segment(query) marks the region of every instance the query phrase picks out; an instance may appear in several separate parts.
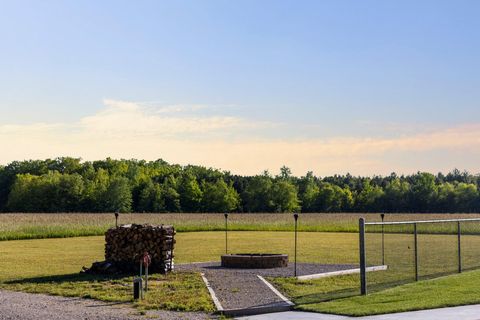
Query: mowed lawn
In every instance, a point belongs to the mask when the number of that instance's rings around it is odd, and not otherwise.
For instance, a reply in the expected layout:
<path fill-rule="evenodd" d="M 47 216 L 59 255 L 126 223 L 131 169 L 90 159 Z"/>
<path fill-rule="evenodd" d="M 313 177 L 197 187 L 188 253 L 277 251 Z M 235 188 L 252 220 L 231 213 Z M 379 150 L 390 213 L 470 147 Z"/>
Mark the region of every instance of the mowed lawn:
<path fill-rule="evenodd" d="M 12 214 L 0 214 L 0 240 L 31 239 L 88 236 L 103 235 L 106 230 L 115 225 L 114 213 L 108 214 L 80 213 L 54 213 L 50 214 L 34 213 L 14 213 Z M 134 213 L 130 214 L 120 214 L 119 224 L 137 223 L 168 224 L 174 225 L 177 231 L 184 232 L 207 231 L 219 231 L 224 230 L 224 214 L 178 213 L 146 214 Z M 312 213 L 310 214 L 301 214 L 299 220 L 299 230 L 315 232 L 358 232 L 358 218 L 363 217 L 369 222 L 381 220 L 379 214 L 345 213 Z M 291 214 L 284 214 L 254 213 L 250 214 L 240 213 L 230 213 L 229 218 L 229 229 L 239 231 L 292 231 L 294 227 L 294 222 Z M 480 214 L 386 214 L 386 221 L 394 221 L 463 218 L 480 217 Z"/>
<path fill-rule="evenodd" d="M 8 241 L 0 241 L 0 287 L 13 290 L 95 298 L 107 301 L 131 301 L 131 277 L 117 279 L 86 276 L 78 274 L 82 266 L 88 266 L 94 261 L 103 259 L 104 237 L 86 237 Z M 376 314 L 475 303 L 480 303 L 480 270 L 447 277 L 408 284 L 372 293 L 366 297 L 350 297 L 359 293 L 359 280 L 357 275 L 321 279 L 303 282 L 291 278 L 281 279 L 271 279 L 279 289 L 285 293 L 303 310 L 353 315 Z M 199 275 L 192 273 L 175 273 L 166 277 L 158 275 L 152 279 L 152 289 L 147 299 L 136 303 L 139 308 L 159 308 L 172 310 L 213 311 L 213 305 Z M 298 260 L 302 262 L 358 264 L 358 233 L 300 232 L 298 236 Z M 385 239 L 387 272 L 368 273 L 369 288 L 385 289 L 382 284 L 392 281 L 413 281 L 412 234 L 386 234 Z M 176 234 L 175 263 L 218 261 L 225 250 L 225 232 L 187 232 Z M 430 274 L 455 271 L 455 235 L 427 235 L 419 235 L 420 275 L 426 277 Z M 228 252 L 276 252 L 287 253 L 293 258 L 294 232 L 270 232 L 230 231 L 228 235 Z M 479 266 L 480 236 L 463 236 L 462 249 L 465 254 L 463 264 L 469 267 Z M 366 255 L 371 264 L 378 264 L 380 257 L 379 244 L 380 234 L 367 234 L 367 241 L 370 245 Z"/>
<path fill-rule="evenodd" d="M 104 252 L 104 237 L 94 236 L 57 239 L 48 239 L 0 241 L 0 281 L 11 280 L 42 276 L 69 274 L 79 272 L 82 266 L 90 266 L 93 261 L 103 260 Z M 298 260 L 306 262 L 329 263 L 358 263 L 357 249 L 358 243 L 358 235 L 351 233 L 323 233 L 301 232 L 298 237 Z M 183 263 L 207 261 L 219 261 L 221 254 L 225 253 L 225 232 L 190 232 L 176 234 L 175 263 Z M 228 233 L 228 252 L 261 252 L 286 253 L 293 257 L 294 241 L 294 232 L 263 232 L 233 231 Z"/>
<path fill-rule="evenodd" d="M 109 301 L 131 302 L 131 277 L 114 278 L 83 275 L 78 274 L 82 266 L 90 266 L 93 261 L 103 260 L 104 244 L 104 237 L 77 237 L 73 238 L 0 241 L 0 288 L 37 293 L 46 293 L 67 296 L 77 296 Z M 172 273 L 165 277 L 160 275 L 153 276 L 150 282 L 151 288 L 145 300 L 138 301 L 134 304 L 141 309 L 156 308 L 185 311 L 215 311 L 207 290 L 198 273 Z M 299 236 L 299 261 L 333 263 L 340 260 L 346 263 L 355 263 L 357 258 L 355 251 L 357 236 L 352 233 L 343 234 L 302 232 Z M 175 263 L 183 263 L 203 261 L 219 261 L 220 257 L 225 251 L 225 232 L 189 232 L 176 234 Z M 235 231 L 228 234 L 229 252 L 285 252 L 293 256 L 293 232 L 249 232 Z M 336 244 L 336 250 L 331 249 L 332 244 Z"/>
<path fill-rule="evenodd" d="M 276 285 L 289 295 L 296 304 L 296 309 L 301 310 L 355 316 L 361 316 L 419 310 L 464 305 L 480 303 L 480 270 L 476 270 L 458 274 L 406 284 L 363 296 L 359 295 L 319 302 L 324 297 L 324 293 L 334 289 L 341 289 L 347 285 L 353 286 L 359 282 L 359 276 L 345 276 L 299 283 L 292 278 L 286 279 L 271 279 Z"/>

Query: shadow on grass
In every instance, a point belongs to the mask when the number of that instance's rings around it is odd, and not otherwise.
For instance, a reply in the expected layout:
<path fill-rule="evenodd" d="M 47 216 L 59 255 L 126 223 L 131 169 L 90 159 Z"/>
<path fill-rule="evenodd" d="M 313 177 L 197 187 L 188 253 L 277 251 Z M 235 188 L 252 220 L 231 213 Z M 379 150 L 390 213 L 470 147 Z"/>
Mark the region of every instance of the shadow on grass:
<path fill-rule="evenodd" d="M 50 284 L 54 283 L 59 284 L 67 282 L 100 282 L 116 280 L 131 277 L 133 276 L 128 274 L 108 275 L 96 275 L 86 274 L 74 273 L 72 274 L 56 275 L 48 276 L 36 277 L 5 281 L 4 284 L 44 284 L 48 283 Z"/>
<path fill-rule="evenodd" d="M 312 304 L 316 303 L 329 301 L 338 299 L 343 298 L 355 296 L 360 294 L 358 288 L 345 288 L 347 289 L 342 289 L 328 292 L 314 293 L 296 297 L 294 299 L 295 304 L 299 305 Z"/>
<path fill-rule="evenodd" d="M 351 297 L 360 295 L 360 285 L 351 287 L 334 290 L 323 292 L 308 294 L 300 296 L 294 298 L 295 303 L 298 305 L 313 304 L 317 303 L 330 301 L 338 299 Z M 367 285 L 367 289 L 369 293 L 379 292 L 390 288 L 413 282 L 410 280 L 398 280 L 396 281 L 392 281 Z"/>

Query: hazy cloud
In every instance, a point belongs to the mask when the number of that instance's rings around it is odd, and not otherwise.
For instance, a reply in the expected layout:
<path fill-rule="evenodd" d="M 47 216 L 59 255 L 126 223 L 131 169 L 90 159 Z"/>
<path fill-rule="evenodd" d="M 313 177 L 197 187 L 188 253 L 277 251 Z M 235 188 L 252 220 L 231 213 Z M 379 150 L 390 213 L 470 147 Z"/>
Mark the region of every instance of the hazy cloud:
<path fill-rule="evenodd" d="M 3 151 L 0 156 L 0 161 L 4 164 L 14 160 L 54 157 L 65 155 L 80 157 L 86 160 L 102 159 L 108 156 L 116 158 L 139 158 L 151 160 L 161 158 L 171 162 L 183 164 L 197 164 L 216 167 L 242 174 L 256 174 L 265 169 L 275 171 L 282 165 L 290 166 L 297 175 L 311 170 L 320 175 L 350 172 L 354 174 L 387 174 L 393 171 L 408 173 L 419 170 L 446 171 L 456 167 L 476 171 L 480 157 L 480 124 L 470 124 L 389 138 L 379 137 L 338 137 L 326 139 L 269 139 L 262 137 L 262 130 L 282 130 L 274 124 L 251 121 L 247 119 L 219 115 L 203 117 L 200 111 L 206 107 L 172 106 L 154 108 L 131 102 L 112 100 L 104 100 L 105 108 L 91 116 L 85 117 L 74 123 L 41 123 L 26 125 L 0 125 L 0 147 Z"/>

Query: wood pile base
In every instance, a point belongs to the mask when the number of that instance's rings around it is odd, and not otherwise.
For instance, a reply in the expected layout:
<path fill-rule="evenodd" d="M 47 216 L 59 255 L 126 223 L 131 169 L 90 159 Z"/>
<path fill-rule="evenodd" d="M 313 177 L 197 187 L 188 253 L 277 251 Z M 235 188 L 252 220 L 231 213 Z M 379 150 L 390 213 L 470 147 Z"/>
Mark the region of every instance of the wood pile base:
<path fill-rule="evenodd" d="M 105 260 L 115 266 L 115 268 L 123 272 L 138 272 L 141 259 L 146 251 L 151 257 L 151 264 L 149 267 L 149 273 L 159 272 L 164 273 L 173 269 L 174 250 L 175 241 L 174 237 L 175 233 L 173 226 L 159 226 L 146 224 L 142 225 L 136 224 L 131 224 L 109 229 L 104 236 L 106 241 L 105 250 Z"/>

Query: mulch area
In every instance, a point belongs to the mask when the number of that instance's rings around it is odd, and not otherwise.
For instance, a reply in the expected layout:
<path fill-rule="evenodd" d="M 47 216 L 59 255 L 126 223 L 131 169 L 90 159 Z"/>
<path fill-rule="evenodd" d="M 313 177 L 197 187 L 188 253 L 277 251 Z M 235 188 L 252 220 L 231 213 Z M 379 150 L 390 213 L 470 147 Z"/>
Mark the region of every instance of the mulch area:
<path fill-rule="evenodd" d="M 221 304 L 224 309 L 240 309 L 258 307 L 281 303 L 283 301 L 263 283 L 257 276 L 268 277 L 293 277 L 294 273 L 294 263 L 289 263 L 288 267 L 268 269 L 247 269 L 225 268 L 221 267 L 219 262 L 211 262 L 207 263 L 199 263 L 178 265 L 174 266 L 176 271 L 194 271 L 204 273 Z M 355 265 L 335 264 L 329 264 L 297 263 L 297 276 L 344 270 L 359 267 Z"/>

